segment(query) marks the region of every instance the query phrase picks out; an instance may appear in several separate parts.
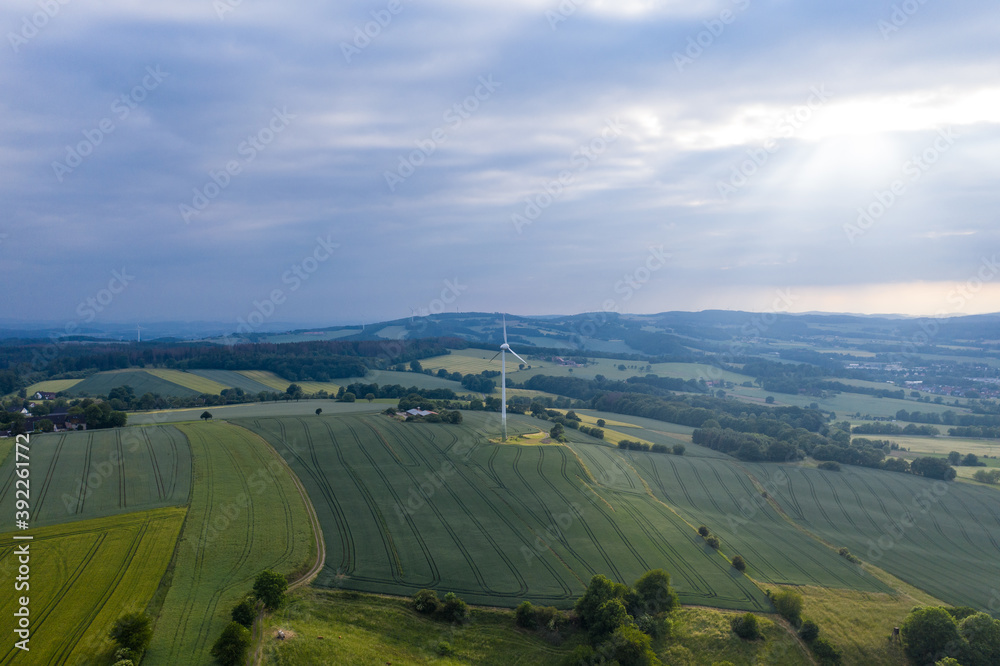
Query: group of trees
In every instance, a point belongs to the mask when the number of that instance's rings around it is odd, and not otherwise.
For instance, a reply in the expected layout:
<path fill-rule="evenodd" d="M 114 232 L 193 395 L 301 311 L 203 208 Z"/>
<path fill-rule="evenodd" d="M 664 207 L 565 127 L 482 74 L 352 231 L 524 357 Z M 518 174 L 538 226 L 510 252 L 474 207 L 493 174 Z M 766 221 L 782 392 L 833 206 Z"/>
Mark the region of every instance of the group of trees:
<path fill-rule="evenodd" d="M 422 589 L 413 595 L 413 606 L 416 611 L 443 621 L 462 625 L 470 619 L 470 612 L 467 603 L 452 592 L 447 592 L 443 600 L 438 598 L 436 591 L 428 589 Z"/>
<path fill-rule="evenodd" d="M 909 423 L 904 427 L 892 422 L 875 422 L 871 423 L 863 423 L 853 426 L 851 432 L 858 434 L 891 435 L 934 436 L 940 435 L 940 431 L 935 427 L 927 425 L 918 426 L 913 423 Z"/>
<path fill-rule="evenodd" d="M 618 448 L 624 450 L 632 450 L 666 454 L 671 453 L 675 455 L 683 455 L 687 448 L 682 444 L 676 444 L 670 447 L 665 444 L 659 443 L 650 444 L 645 442 L 634 441 L 626 439 L 621 439 L 618 444 Z"/>
<path fill-rule="evenodd" d="M 1000 663 L 1000 622 L 989 615 L 966 607 L 951 608 L 935 607 L 919 607 L 912 610 L 906 618 L 900 628 L 901 637 L 907 656 L 918 664 L 950 664 L 964 666 L 992 666 Z"/>
<path fill-rule="evenodd" d="M 251 628 L 260 608 L 272 612 L 280 608 L 285 602 L 285 595 L 288 585 L 285 575 L 269 570 L 265 570 L 257 575 L 252 588 L 252 592 L 238 602 L 231 611 L 232 621 L 227 625 L 211 649 L 211 654 L 222 666 L 236 666 L 246 662 L 249 649 L 252 643 Z"/>
<path fill-rule="evenodd" d="M 123 615 L 116 620 L 108 634 L 116 646 L 114 653 L 114 666 L 135 666 L 139 664 L 152 638 L 152 619 L 143 613 L 136 612 Z"/>

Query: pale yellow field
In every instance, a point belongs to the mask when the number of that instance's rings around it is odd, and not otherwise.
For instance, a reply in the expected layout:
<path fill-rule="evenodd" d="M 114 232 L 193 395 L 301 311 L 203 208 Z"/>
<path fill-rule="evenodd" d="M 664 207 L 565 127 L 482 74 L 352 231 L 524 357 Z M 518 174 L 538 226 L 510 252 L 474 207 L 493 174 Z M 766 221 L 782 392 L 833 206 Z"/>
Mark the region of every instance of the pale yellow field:
<path fill-rule="evenodd" d="M 651 447 L 653 443 L 647 440 L 639 438 L 633 435 L 623 433 L 609 428 L 608 426 L 616 426 L 635 427 L 630 424 L 622 422 L 605 419 L 605 427 L 601 428 L 604 432 L 604 441 L 617 446 L 620 441 L 624 439 L 649 444 Z M 595 417 L 583 414 L 578 414 L 584 424 L 593 427 L 597 426 L 597 418 Z M 567 410 L 554 410 L 566 414 Z"/>
<path fill-rule="evenodd" d="M 277 391 L 284 392 L 290 384 L 295 383 L 302 387 L 304 393 L 311 394 L 324 390 L 328 393 L 335 395 L 340 387 L 340 385 L 330 382 L 301 381 L 295 382 L 281 377 L 269 371 L 237 371 L 242 375 L 248 378 L 266 385 Z"/>
<path fill-rule="evenodd" d="M 422 367 L 436 371 L 443 368 L 449 372 L 458 372 L 462 374 L 478 374 L 485 370 L 500 371 L 500 363 L 499 358 L 490 364 L 489 360 L 497 353 L 485 350 L 475 349 L 467 349 L 465 350 L 455 350 L 451 354 L 429 358 L 421 360 Z M 517 370 L 518 363 L 515 357 L 511 359 L 516 362 L 507 368 L 512 373 Z"/>
<path fill-rule="evenodd" d="M 209 379 L 194 374 L 172 369 L 160 369 L 144 368 L 146 372 L 164 380 L 177 384 L 204 394 L 217 395 L 229 387 Z"/>
<path fill-rule="evenodd" d="M 947 437 L 913 437 L 889 435 L 858 435 L 872 439 L 887 439 L 912 452 L 921 453 L 941 454 L 946 455 L 952 451 L 957 451 L 963 454 L 972 453 L 981 457 L 985 455 L 996 456 L 1000 455 L 1000 440 L 990 439 L 957 438 Z M 936 426 L 941 428 L 946 426 Z"/>
<path fill-rule="evenodd" d="M 57 392 L 66 390 L 79 383 L 83 379 L 63 379 L 59 380 L 47 380 L 33 384 L 26 389 L 26 393 L 30 398 L 36 391 L 53 392 Z"/>

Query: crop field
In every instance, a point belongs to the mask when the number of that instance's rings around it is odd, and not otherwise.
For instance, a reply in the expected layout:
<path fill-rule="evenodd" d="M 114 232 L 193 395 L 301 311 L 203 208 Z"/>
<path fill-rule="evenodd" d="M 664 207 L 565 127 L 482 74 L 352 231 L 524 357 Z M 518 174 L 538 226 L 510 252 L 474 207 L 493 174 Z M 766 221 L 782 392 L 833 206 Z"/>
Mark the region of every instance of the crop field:
<path fill-rule="evenodd" d="M 226 423 L 209 422 L 176 426 L 190 440 L 194 479 L 188 516 L 179 540 L 172 580 L 157 621 L 154 638 L 143 664 L 211 663 L 208 651 L 229 620 L 232 606 L 251 589 L 253 578 L 267 567 L 286 574 L 305 570 L 315 557 L 313 533 L 306 509 L 286 466 L 270 447 L 253 433 Z"/>
<path fill-rule="evenodd" d="M 593 574 L 602 573 L 629 584 L 646 570 L 661 567 L 671 572 L 683 602 L 739 609 L 768 610 L 770 604 L 749 578 L 733 573 L 728 561 L 705 544 L 692 527 L 642 488 L 611 492 L 591 480 L 573 449 L 563 446 L 491 445 L 486 436 L 495 436 L 495 414 L 466 413 L 461 425 L 405 423 L 378 414 L 301 418 L 262 418 L 239 422 L 269 440 L 302 480 L 316 508 L 326 540 L 327 559 L 316 585 L 407 596 L 424 587 L 456 592 L 471 603 L 510 607 L 524 599 L 565 608 L 571 606 Z M 535 432 L 539 421 L 525 417 L 509 417 L 509 429 L 514 433 Z M 570 430 L 569 438 L 597 441 Z"/>
<path fill-rule="evenodd" d="M 271 372 L 265 371 L 238 371 L 238 374 L 258 383 L 266 385 L 270 391 L 285 392 L 290 384 L 295 383 L 301 387 L 305 393 L 317 393 L 322 390 L 324 390 L 331 394 L 335 394 L 339 388 L 339 384 L 328 382 L 300 381 L 294 381 L 283 378 Z"/>
<path fill-rule="evenodd" d="M 49 380 L 38 382 L 27 387 L 26 393 L 29 398 L 37 391 L 50 392 L 56 392 L 65 391 L 82 381 L 81 379 L 64 379 L 60 380 Z"/>
<path fill-rule="evenodd" d="M 30 591 L 32 627 L 30 661 L 25 661 L 28 655 L 13 646 L 13 634 L 5 630 L 7 638 L 0 647 L 0 664 L 78 664 L 111 663 L 106 653 L 112 645 L 106 634 L 115 620 L 123 613 L 144 610 L 157 588 L 170 560 L 186 512 L 185 508 L 165 508 L 32 529 Z M 17 561 L 9 534 L 0 535 L 0 570 L 5 581 L 14 579 L 5 574 L 16 571 Z M 2 626 L 9 626 L 15 608 L 15 594 L 5 592 L 0 598 L 0 614 L 6 619 Z"/>
<path fill-rule="evenodd" d="M 824 398 L 805 395 L 795 395 L 765 391 L 764 389 L 738 386 L 726 390 L 727 394 L 744 400 L 761 403 L 769 396 L 774 396 L 776 405 L 793 405 L 803 407 L 816 403 L 822 410 L 835 412 L 838 420 L 849 419 L 854 413 L 869 414 L 873 416 L 892 417 L 900 410 L 942 413 L 948 410 L 956 411 L 954 406 L 942 405 L 890 398 L 875 398 L 869 395 L 847 392 Z M 887 384 L 883 386 L 894 391 L 897 387 Z M 943 433 L 948 427 L 937 426 Z"/>
<path fill-rule="evenodd" d="M 380 385 L 392 385 L 397 384 L 407 388 L 414 386 L 418 388 L 449 388 L 459 393 L 469 392 L 458 382 L 421 373 L 390 371 L 392 370 L 371 370 L 367 376 L 361 377 L 344 378 L 338 380 L 341 384 L 346 385 L 357 382 L 364 383 L 376 383 Z"/>
<path fill-rule="evenodd" d="M 105 396 L 113 389 L 127 384 L 133 388 L 137 397 L 147 393 L 159 394 L 165 396 L 189 397 L 198 396 L 199 392 L 156 376 L 145 370 L 121 370 L 115 371 L 101 372 L 90 376 L 65 391 L 69 394 L 76 395 L 83 394 Z"/>
<path fill-rule="evenodd" d="M 171 425 L 145 428 L 129 428 L 36 435 L 31 437 L 31 466 L 32 524 L 40 526 L 160 507 L 186 504 L 191 486 L 190 448 L 184 436 Z M 15 486 L 14 461 L 12 456 L 0 469 L 0 510 L 13 516 Z"/>
<path fill-rule="evenodd" d="M 169 369 L 148 369 L 146 372 L 165 380 L 195 391 L 199 394 L 218 394 L 222 391 L 230 387 L 222 383 L 217 382 L 195 373 Z"/>
<path fill-rule="evenodd" d="M 615 493 L 635 493 L 643 490 L 645 482 L 657 497 L 675 510 L 696 529 L 702 523 L 721 539 L 723 552 L 729 557 L 742 554 L 748 565 L 747 574 L 756 580 L 766 583 L 804 584 L 886 592 L 891 591 L 885 585 L 862 574 L 834 551 L 799 530 L 775 511 L 767 502 L 759 501 L 760 493 L 745 470 L 731 460 L 620 451 L 582 444 L 572 446 L 599 482 Z M 748 514 L 751 519 L 740 522 Z"/>
<path fill-rule="evenodd" d="M 255 394 L 259 393 L 263 391 L 268 392 L 275 391 L 274 387 L 249 378 L 239 372 L 227 370 L 204 370 L 200 369 L 190 371 L 190 373 L 213 381 L 223 385 L 228 388 L 239 388 L 248 393 Z M 286 384 L 282 391 L 286 388 L 288 384 Z"/>
<path fill-rule="evenodd" d="M 874 439 L 887 439 L 912 452 L 917 453 L 937 454 L 946 455 L 952 451 L 957 451 L 963 454 L 972 453 L 980 457 L 988 455 L 992 457 L 1000 455 L 1000 440 L 992 439 L 959 438 L 947 437 L 921 437 L 886 435 L 858 435 Z"/>
<path fill-rule="evenodd" d="M 873 564 L 944 601 L 956 605 L 966 605 L 985 610 L 989 607 L 993 586 L 986 582 L 996 580 L 996 561 L 1000 554 L 1000 504 L 994 489 L 969 484 L 935 482 L 910 475 L 846 466 L 838 473 L 783 465 L 787 483 L 771 494 L 791 519 L 835 546 L 843 546 L 867 563 Z M 761 480 L 774 472 L 775 465 L 754 464 L 745 466 Z"/>

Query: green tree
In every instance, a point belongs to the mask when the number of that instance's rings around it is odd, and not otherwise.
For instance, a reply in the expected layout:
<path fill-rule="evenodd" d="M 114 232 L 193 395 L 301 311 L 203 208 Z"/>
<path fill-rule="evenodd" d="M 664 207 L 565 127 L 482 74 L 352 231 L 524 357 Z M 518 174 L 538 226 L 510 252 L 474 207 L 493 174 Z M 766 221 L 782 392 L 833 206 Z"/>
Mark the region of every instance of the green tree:
<path fill-rule="evenodd" d="M 620 598 L 612 598 L 600 604 L 587 628 L 592 641 L 596 644 L 619 628 L 633 622 L 625 606 Z"/>
<path fill-rule="evenodd" d="M 374 393 L 369 392 L 365 395 L 365 399 L 370 403 L 372 403 L 372 402 L 375 398 L 376 397 Z"/>
<path fill-rule="evenodd" d="M 606 421 L 603 419 L 597 419 L 596 423 L 597 427 L 602 428 L 606 427 Z"/>
<path fill-rule="evenodd" d="M 962 454 L 957 451 L 950 451 L 947 457 L 948 463 L 952 465 L 959 465 L 962 458 Z"/>
<path fill-rule="evenodd" d="M 288 585 L 285 576 L 271 570 L 265 570 L 258 574 L 254 582 L 253 587 L 254 596 L 259 600 L 264 603 L 266 610 L 273 611 L 280 608 L 284 600 L 284 595 Z"/>
<path fill-rule="evenodd" d="M 211 419 L 214 417 L 213 416 L 210 412 L 206 410 L 200 416 L 201 419 L 206 421 Z"/>
<path fill-rule="evenodd" d="M 550 432 L 550 438 L 559 441 L 564 435 L 565 430 L 563 425 L 559 423 L 555 423 Z"/>
<path fill-rule="evenodd" d="M 440 604 L 437 594 L 434 590 L 426 589 L 421 589 L 413 596 L 413 605 L 415 610 L 420 613 L 429 615 L 435 613 Z"/>
<path fill-rule="evenodd" d="M 49 433 L 54 431 L 54 425 L 52 421 L 48 419 L 41 419 L 36 423 L 36 427 L 42 432 Z"/>
<path fill-rule="evenodd" d="M 651 648 L 651 637 L 633 626 L 625 625 L 617 628 L 612 635 L 608 643 L 612 653 L 612 659 L 622 666 L 654 666 L 660 664 L 660 662 Z"/>
<path fill-rule="evenodd" d="M 452 592 L 448 592 L 445 596 L 441 608 L 441 613 L 445 620 L 456 623 L 463 623 L 468 619 L 470 614 L 467 603 Z"/>
<path fill-rule="evenodd" d="M 926 607 L 913 610 L 906 618 L 900 628 L 902 640 L 906 654 L 916 663 L 924 664 L 935 660 L 949 645 L 958 645 L 962 640 L 958 627 L 953 617 L 941 607 Z"/>
<path fill-rule="evenodd" d="M 703 537 L 708 537 L 710 534 L 710 530 L 705 525 L 701 525 L 700 527 L 699 525 L 698 531 L 699 535 Z"/>
<path fill-rule="evenodd" d="M 820 631 L 818 624 L 811 620 L 805 620 L 802 625 L 799 631 L 799 635 L 806 643 L 811 642 L 818 638 Z"/>
<path fill-rule="evenodd" d="M 286 389 L 285 393 L 288 395 L 290 399 L 298 400 L 302 398 L 304 393 L 302 388 L 298 384 L 292 383 Z"/>
<path fill-rule="evenodd" d="M 356 395 L 352 392 L 345 392 L 341 399 L 343 402 L 352 403 L 356 402 Z"/>
<path fill-rule="evenodd" d="M 792 590 L 782 590 L 771 595 L 771 599 L 780 615 L 790 622 L 794 626 L 798 626 L 801 621 L 801 614 L 804 602 L 802 595 Z"/>
<path fill-rule="evenodd" d="M 683 456 L 686 450 L 685 445 L 681 444 L 676 444 L 672 446 L 672 451 L 674 455 Z"/>
<path fill-rule="evenodd" d="M 612 581 L 600 573 L 592 577 L 584 593 L 577 601 L 575 605 L 575 610 L 584 628 L 588 628 L 596 620 L 599 607 L 608 600 L 619 598 L 623 598 L 628 590 L 626 586 Z"/>
<path fill-rule="evenodd" d="M 252 600 L 245 598 L 234 606 L 231 615 L 232 620 L 247 628 L 251 628 L 256 616 L 256 610 L 255 605 Z"/>
<path fill-rule="evenodd" d="M 969 644 L 969 652 L 966 666 L 983 666 L 1000 664 L 1000 620 L 996 620 L 986 613 L 976 613 L 965 618 L 959 622 L 958 628 L 961 635 Z"/>
<path fill-rule="evenodd" d="M 422 366 L 418 360 L 412 360 L 409 365 L 411 372 L 418 372 L 416 373 L 422 372 Z"/>
<path fill-rule="evenodd" d="M 518 626 L 530 629 L 536 628 L 536 617 L 533 605 L 528 601 L 524 601 L 515 609 L 515 621 Z"/>
<path fill-rule="evenodd" d="M 664 612 L 670 612 L 679 606 L 679 600 L 677 594 L 670 585 L 671 579 L 669 574 L 661 569 L 654 569 L 646 572 L 635 582 L 634 587 L 642 613 L 651 615 L 655 615 Z M 630 609 L 635 616 L 637 609 Z"/>
<path fill-rule="evenodd" d="M 146 614 L 135 612 L 118 617 L 108 635 L 120 646 L 138 653 L 144 652 L 148 646 L 152 636 L 152 621 Z"/>
<path fill-rule="evenodd" d="M 245 662 L 251 643 L 251 634 L 247 628 L 236 622 L 231 622 L 225 628 L 211 649 L 211 655 L 224 666 L 236 666 Z"/>
<path fill-rule="evenodd" d="M 842 659 L 840 651 L 828 641 L 824 638 L 816 638 L 810 645 L 813 652 L 824 666 L 835 666 L 840 664 Z"/>
<path fill-rule="evenodd" d="M 748 640 L 755 640 L 762 637 L 759 627 L 759 622 L 757 617 L 752 613 L 745 613 L 745 614 L 734 616 L 731 620 L 731 627 L 734 633 L 741 638 Z"/>
<path fill-rule="evenodd" d="M 743 557 L 739 555 L 735 555 L 732 560 L 732 567 L 741 572 L 745 572 L 746 568 L 746 563 Z"/>
<path fill-rule="evenodd" d="M 766 396 L 765 401 L 768 404 L 772 404 L 775 402 L 775 398 L 772 396 Z"/>
<path fill-rule="evenodd" d="M 322 412 L 322 408 L 316 408 L 315 413 L 317 416 L 321 414 Z"/>

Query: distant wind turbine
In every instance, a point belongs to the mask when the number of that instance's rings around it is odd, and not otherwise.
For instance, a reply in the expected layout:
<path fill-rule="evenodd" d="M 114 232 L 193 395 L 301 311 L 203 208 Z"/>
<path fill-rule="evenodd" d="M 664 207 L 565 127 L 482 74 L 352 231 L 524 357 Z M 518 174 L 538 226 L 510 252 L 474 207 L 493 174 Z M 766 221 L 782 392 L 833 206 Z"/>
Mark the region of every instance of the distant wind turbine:
<path fill-rule="evenodd" d="M 142 341 L 141 340 L 141 326 L 137 325 L 137 343 Z"/>
<path fill-rule="evenodd" d="M 522 362 L 526 364 L 527 362 L 513 351 L 510 347 L 507 341 L 507 335 L 505 321 L 505 315 L 503 315 L 503 343 L 500 347 L 500 351 L 491 359 L 491 363 L 495 359 L 497 355 L 501 355 L 501 383 L 502 403 L 501 407 L 502 421 L 502 441 L 507 441 L 506 416 L 506 394 L 505 355 L 508 351 Z"/>

